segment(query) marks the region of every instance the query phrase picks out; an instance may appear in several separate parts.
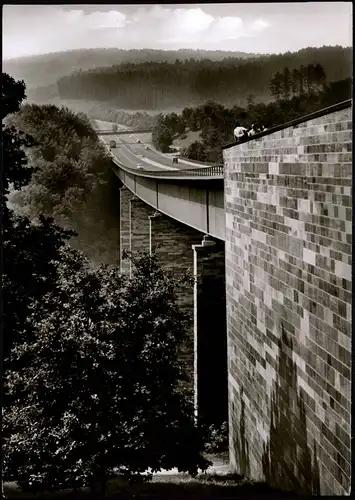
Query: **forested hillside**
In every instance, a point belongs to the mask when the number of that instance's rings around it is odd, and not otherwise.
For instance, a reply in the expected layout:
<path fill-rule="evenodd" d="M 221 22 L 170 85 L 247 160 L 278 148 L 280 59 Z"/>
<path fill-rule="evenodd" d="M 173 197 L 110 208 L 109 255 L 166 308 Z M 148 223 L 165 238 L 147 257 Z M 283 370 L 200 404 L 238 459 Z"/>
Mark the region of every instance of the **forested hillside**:
<path fill-rule="evenodd" d="M 328 82 L 342 80 L 352 75 L 352 48 L 335 47 L 309 48 L 293 53 L 266 56 L 245 60 L 238 58 L 227 58 L 221 61 L 213 61 L 206 59 L 169 62 L 144 62 L 137 64 L 129 63 L 93 69 L 88 71 L 79 71 L 58 80 L 58 90 L 60 98 L 91 100 L 108 103 L 113 107 L 125 109 L 143 109 L 152 110 L 201 104 L 210 98 L 225 105 L 245 105 L 246 98 L 252 94 L 258 102 L 267 102 L 271 100 L 270 79 L 280 68 L 288 67 L 290 71 L 311 64 L 319 64 L 324 68 Z"/>
<path fill-rule="evenodd" d="M 179 115 L 175 113 L 160 115 L 152 134 L 154 146 L 163 152 L 167 152 L 189 134 L 199 132 L 199 140 L 191 143 L 186 147 L 181 149 L 182 155 L 194 160 L 222 163 L 222 146 L 227 143 L 233 141 L 233 132 L 236 122 L 249 129 L 255 123 L 258 127 L 261 123 L 269 129 L 334 104 L 351 98 L 353 81 L 349 78 L 328 84 L 324 83 L 326 78 L 322 66 L 310 66 L 293 70 L 296 80 L 292 79 L 290 70 L 286 67 L 281 71 L 275 73 L 270 81 L 270 90 L 276 99 L 268 104 L 255 102 L 250 97 L 247 107 L 235 106 L 228 108 L 218 103 L 211 101 L 196 107 L 187 107 Z"/>
<path fill-rule="evenodd" d="M 173 62 L 177 59 L 184 60 L 192 58 L 196 60 L 205 59 L 209 59 L 213 61 L 218 61 L 228 57 L 235 57 L 244 58 L 257 57 L 257 55 L 240 52 L 196 50 L 189 49 L 173 50 L 166 51 L 162 50 L 145 49 L 135 50 L 122 50 L 115 48 L 109 48 L 107 49 L 85 49 L 54 53 L 29 57 L 25 57 L 3 61 L 3 71 L 11 75 L 17 79 L 22 79 L 26 82 L 27 92 L 34 87 L 41 87 L 55 84 L 58 78 L 71 73 L 75 70 L 86 70 L 106 66 L 116 65 L 122 63 L 165 62 Z"/>

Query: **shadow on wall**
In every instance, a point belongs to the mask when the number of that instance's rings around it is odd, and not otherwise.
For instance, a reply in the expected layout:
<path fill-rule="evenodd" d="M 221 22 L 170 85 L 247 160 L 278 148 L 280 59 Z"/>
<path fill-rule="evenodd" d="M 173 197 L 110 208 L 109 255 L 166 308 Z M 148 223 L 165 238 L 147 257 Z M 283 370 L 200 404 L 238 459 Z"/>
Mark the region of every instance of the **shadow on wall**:
<path fill-rule="evenodd" d="M 271 420 L 269 440 L 264 446 L 264 451 L 262 459 L 263 471 L 267 483 L 271 486 L 294 491 L 306 495 L 320 495 L 320 477 L 315 440 L 313 444 L 313 459 L 311 448 L 308 442 L 308 438 L 303 389 L 298 390 L 297 381 L 297 367 L 292 358 L 293 347 L 292 340 L 288 338 L 282 324 L 282 330 L 281 341 L 279 345 L 279 357 L 277 371 L 277 378 L 271 401 Z"/>
<path fill-rule="evenodd" d="M 242 476 L 249 477 L 250 475 L 250 468 L 249 447 L 248 442 L 246 438 L 245 413 L 245 404 L 243 396 L 243 387 L 240 392 L 241 402 L 241 410 L 239 424 L 239 431 L 235 433 L 234 438 L 234 448 L 236 455 L 236 459 L 239 466 L 239 472 Z"/>

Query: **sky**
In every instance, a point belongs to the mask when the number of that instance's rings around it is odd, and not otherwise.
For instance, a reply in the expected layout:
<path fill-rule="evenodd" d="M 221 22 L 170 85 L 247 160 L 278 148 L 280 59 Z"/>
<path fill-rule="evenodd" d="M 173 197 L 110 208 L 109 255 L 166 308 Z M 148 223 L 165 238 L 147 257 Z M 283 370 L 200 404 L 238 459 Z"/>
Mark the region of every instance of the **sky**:
<path fill-rule="evenodd" d="M 242 51 L 252 53 L 280 53 L 299 50 L 308 46 L 337 45 L 352 46 L 352 2 L 303 2 L 297 3 L 234 3 L 115 5 L 3 5 L 3 59 L 84 48 L 103 48 L 138 49 L 143 48 L 170 49 L 190 48 L 194 49 Z"/>

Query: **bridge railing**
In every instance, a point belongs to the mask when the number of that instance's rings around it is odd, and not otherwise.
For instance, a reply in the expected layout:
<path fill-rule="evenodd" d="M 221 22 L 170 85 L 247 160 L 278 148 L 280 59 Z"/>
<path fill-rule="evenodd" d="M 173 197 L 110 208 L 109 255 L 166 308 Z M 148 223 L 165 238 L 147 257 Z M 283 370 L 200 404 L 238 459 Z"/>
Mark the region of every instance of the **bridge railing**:
<path fill-rule="evenodd" d="M 123 170 L 138 176 L 143 177 L 166 178 L 193 178 L 200 177 L 219 178 L 223 178 L 224 174 L 224 170 L 223 165 L 218 165 L 205 167 L 186 169 L 180 169 L 165 171 L 159 170 L 161 171 L 145 170 L 147 169 L 142 170 L 134 169 L 127 167 L 120 162 L 114 157 L 112 155 L 112 161 L 119 167 Z"/>

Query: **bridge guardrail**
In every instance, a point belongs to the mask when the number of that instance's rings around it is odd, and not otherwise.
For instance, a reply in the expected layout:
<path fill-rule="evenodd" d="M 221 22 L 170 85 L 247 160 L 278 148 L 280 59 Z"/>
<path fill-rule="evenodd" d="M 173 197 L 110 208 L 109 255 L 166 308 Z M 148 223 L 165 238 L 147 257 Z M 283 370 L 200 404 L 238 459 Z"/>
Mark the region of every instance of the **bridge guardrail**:
<path fill-rule="evenodd" d="M 120 162 L 112 155 L 111 157 L 113 162 L 114 163 L 123 170 L 135 175 L 143 177 L 164 178 L 176 179 L 177 178 L 181 179 L 188 178 L 201 178 L 205 177 L 212 178 L 224 178 L 224 169 L 223 165 L 204 167 L 199 168 L 185 169 L 171 171 L 164 171 L 138 170 L 127 167 Z"/>

